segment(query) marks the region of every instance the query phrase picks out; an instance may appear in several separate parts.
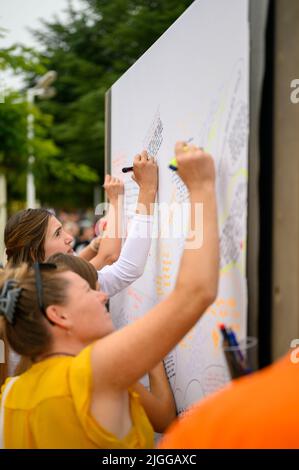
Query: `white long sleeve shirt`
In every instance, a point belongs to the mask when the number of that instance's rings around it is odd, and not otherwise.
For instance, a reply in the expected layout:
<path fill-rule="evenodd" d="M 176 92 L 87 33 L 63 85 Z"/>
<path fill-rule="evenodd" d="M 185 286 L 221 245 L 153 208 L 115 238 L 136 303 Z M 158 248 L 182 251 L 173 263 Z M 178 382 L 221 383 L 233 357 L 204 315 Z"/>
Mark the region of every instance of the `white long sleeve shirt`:
<path fill-rule="evenodd" d="M 101 290 L 108 294 L 110 298 L 131 284 L 143 274 L 151 244 L 151 238 L 153 223 L 153 216 L 139 214 L 135 214 L 131 224 L 127 238 L 123 246 L 119 257 L 117 261 L 111 265 L 106 266 L 98 272 L 98 279 Z"/>

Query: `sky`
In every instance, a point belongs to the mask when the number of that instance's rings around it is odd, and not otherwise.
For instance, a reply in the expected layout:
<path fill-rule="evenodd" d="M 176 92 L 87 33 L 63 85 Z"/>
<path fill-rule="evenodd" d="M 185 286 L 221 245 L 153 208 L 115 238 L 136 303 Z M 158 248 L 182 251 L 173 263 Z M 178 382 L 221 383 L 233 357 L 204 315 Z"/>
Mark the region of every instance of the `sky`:
<path fill-rule="evenodd" d="M 34 28 L 39 26 L 39 18 L 47 20 L 54 16 L 56 14 L 60 18 L 65 17 L 64 11 L 68 4 L 68 0 L 0 0 L 0 26 L 9 30 L 5 38 L 1 40 L 1 47 L 5 47 L 10 45 L 15 42 L 21 42 L 29 46 L 38 46 L 38 45 L 27 30 L 27 27 L 32 27 Z M 80 0 L 71 0 L 71 3 L 76 7 L 80 6 Z"/>
<path fill-rule="evenodd" d="M 21 43 L 27 46 L 39 48 L 38 44 L 27 29 L 28 27 L 33 28 L 39 28 L 40 24 L 39 19 L 50 20 L 55 14 L 61 19 L 65 18 L 65 10 L 70 0 L 0 0 L 0 27 L 8 30 L 4 38 L 0 38 L 0 48 L 8 47 L 17 42 Z M 21 80 L 7 74 L 4 79 L 10 87 L 17 88 L 21 87 Z M 80 0 L 71 0 L 71 2 L 76 9 L 82 5 Z"/>

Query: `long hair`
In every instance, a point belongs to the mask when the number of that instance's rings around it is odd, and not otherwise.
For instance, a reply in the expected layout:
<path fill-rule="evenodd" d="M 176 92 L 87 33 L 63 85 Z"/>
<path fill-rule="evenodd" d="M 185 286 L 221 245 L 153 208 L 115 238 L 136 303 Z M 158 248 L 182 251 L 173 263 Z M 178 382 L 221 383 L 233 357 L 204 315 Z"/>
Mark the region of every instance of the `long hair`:
<path fill-rule="evenodd" d="M 4 335 L 12 349 L 20 355 L 33 359 L 47 351 L 51 345 L 52 337 L 51 330 L 52 326 L 41 311 L 39 307 L 37 296 L 37 289 L 34 270 L 28 264 L 24 263 L 16 268 L 8 267 L 0 273 L 0 291 L 2 290 L 6 280 L 15 280 L 16 286 L 22 289 L 14 310 L 14 319 L 12 323 L 8 322 L 5 316 L 0 318 L 3 322 L 4 330 Z M 70 283 L 59 274 L 67 270 L 62 267 L 54 270 L 41 271 L 42 284 L 43 288 L 43 299 L 44 307 L 54 304 L 63 305 L 67 300 L 67 288 Z"/>
<path fill-rule="evenodd" d="M 44 247 L 46 234 L 49 220 L 52 215 L 47 209 L 27 209 L 19 212 L 10 217 L 5 227 L 4 238 L 7 258 L 11 265 L 16 266 L 24 262 L 31 264 L 36 261 L 43 262 L 45 258 L 45 252 Z"/>

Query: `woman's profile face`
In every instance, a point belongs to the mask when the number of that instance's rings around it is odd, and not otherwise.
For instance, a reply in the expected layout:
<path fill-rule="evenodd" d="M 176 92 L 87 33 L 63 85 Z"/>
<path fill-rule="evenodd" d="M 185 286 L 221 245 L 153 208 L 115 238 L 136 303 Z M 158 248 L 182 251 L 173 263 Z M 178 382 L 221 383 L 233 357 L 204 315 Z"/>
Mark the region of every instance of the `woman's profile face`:
<path fill-rule="evenodd" d="M 45 259 L 54 254 L 59 253 L 69 254 L 73 254 L 73 250 L 71 246 L 72 240 L 73 242 L 73 237 L 69 234 L 63 229 L 62 225 L 55 216 L 51 216 L 49 219 L 47 230 L 46 232 L 44 248 L 45 252 Z"/>
<path fill-rule="evenodd" d="M 87 281 L 74 272 L 69 271 L 61 275 L 68 280 L 69 284 L 67 294 L 67 301 L 63 307 L 68 313 L 69 321 L 71 325 L 70 329 L 72 333 L 72 337 L 77 339 L 82 344 L 86 346 L 92 342 L 109 334 L 115 330 L 111 317 L 106 308 L 108 297 L 104 292 L 95 290 L 91 288 Z"/>

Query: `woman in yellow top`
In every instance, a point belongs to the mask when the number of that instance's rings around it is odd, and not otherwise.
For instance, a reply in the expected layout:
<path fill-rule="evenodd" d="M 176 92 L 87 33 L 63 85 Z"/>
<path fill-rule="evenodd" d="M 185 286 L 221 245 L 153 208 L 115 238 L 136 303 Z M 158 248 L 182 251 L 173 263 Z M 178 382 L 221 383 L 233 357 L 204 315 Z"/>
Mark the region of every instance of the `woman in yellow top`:
<path fill-rule="evenodd" d="M 198 320 L 216 297 L 218 278 L 218 238 L 215 193 L 215 172 L 212 158 L 196 147 L 179 143 L 175 146 L 179 174 L 189 189 L 191 206 L 191 250 L 186 245 L 174 290 L 167 298 L 134 323 L 118 331 L 114 331 L 114 327 L 105 306 L 107 297 L 105 293 L 90 288 L 88 283 L 76 273 L 66 269 L 36 264 L 31 269 L 25 265 L 14 269 L 6 268 L 0 279 L 0 311 L 4 318 L 5 333 L 11 347 L 22 355 L 31 357 L 35 364 L 13 382 L 9 378 L 2 388 L 0 429 L 4 448 L 148 448 L 153 446 L 153 431 L 137 393 L 131 388 L 149 370 L 154 368 Z M 203 228 L 203 246 L 196 242 L 196 207 L 199 203 L 204 205 Z"/>

